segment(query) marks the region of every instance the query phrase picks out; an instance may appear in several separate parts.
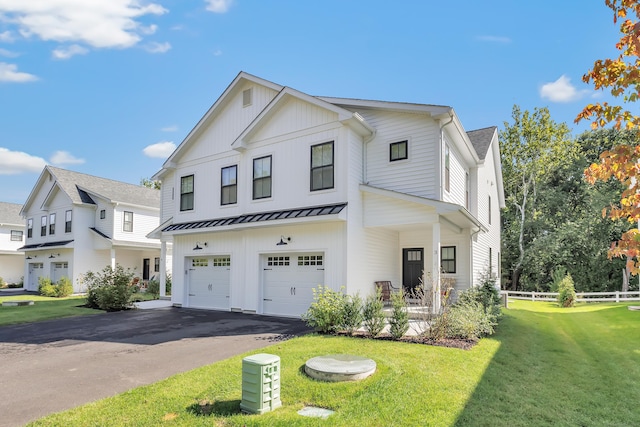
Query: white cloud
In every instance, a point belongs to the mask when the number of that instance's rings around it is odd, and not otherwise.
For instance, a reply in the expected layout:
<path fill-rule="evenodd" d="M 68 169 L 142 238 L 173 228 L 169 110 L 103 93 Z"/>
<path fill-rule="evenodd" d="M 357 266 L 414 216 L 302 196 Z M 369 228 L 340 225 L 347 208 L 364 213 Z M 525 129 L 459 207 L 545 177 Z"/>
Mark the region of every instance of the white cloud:
<path fill-rule="evenodd" d="M 206 0 L 207 5 L 206 10 L 216 13 L 226 13 L 233 2 L 233 0 Z"/>
<path fill-rule="evenodd" d="M 77 158 L 68 152 L 66 151 L 57 151 L 50 157 L 50 162 L 55 165 L 85 164 L 85 159 Z"/>
<path fill-rule="evenodd" d="M 65 47 L 60 47 L 52 51 L 52 55 L 54 59 L 65 60 L 70 58 L 76 55 L 85 54 L 90 51 L 86 48 L 76 44 Z"/>
<path fill-rule="evenodd" d="M 43 40 L 64 43 L 79 43 L 96 48 L 126 48 L 135 45 L 151 27 L 142 25 L 137 19 L 147 15 L 161 15 L 168 11 L 160 5 L 155 3 L 142 4 L 137 0 L 36 0 L 22 1 L 10 0 L 0 0 L 0 14 L 5 24 L 14 25 L 23 37 L 36 37 Z"/>
<path fill-rule="evenodd" d="M 5 31 L 0 33 L 0 42 L 4 42 L 9 43 L 14 41 L 14 38 L 10 31 Z"/>
<path fill-rule="evenodd" d="M 176 147 L 174 143 L 170 141 L 164 141 L 158 143 L 149 145 L 143 149 L 143 152 L 146 156 L 154 158 L 167 158 L 172 154 Z"/>
<path fill-rule="evenodd" d="M 176 125 L 170 125 L 172 126 L 168 126 L 161 128 L 161 131 L 166 132 L 174 132 L 178 130 L 178 126 Z"/>
<path fill-rule="evenodd" d="M 15 52 L 10 51 L 2 48 L 0 48 L 0 56 L 2 56 L 10 58 L 14 58 L 20 56 L 20 54 Z"/>
<path fill-rule="evenodd" d="M 483 36 L 477 36 L 476 38 L 481 41 L 499 43 L 508 44 L 506 43 L 511 43 L 512 41 L 509 37 L 497 36 L 485 35 L 481 35 Z"/>
<path fill-rule="evenodd" d="M 36 173 L 41 171 L 46 165 L 45 159 L 30 155 L 26 153 L 17 151 L 12 151 L 6 148 L 0 147 L 0 175 L 14 175 L 24 173 Z"/>
<path fill-rule="evenodd" d="M 163 43 L 154 42 L 150 42 L 145 46 L 145 50 L 148 52 L 153 53 L 164 53 L 171 49 L 171 45 L 167 42 Z"/>
<path fill-rule="evenodd" d="M 28 73 L 22 72 L 17 71 L 17 67 L 15 64 L 11 64 L 0 62 L 0 83 L 3 82 L 21 83 L 33 81 L 38 80 L 36 76 Z"/>
<path fill-rule="evenodd" d="M 562 74 L 558 80 L 543 84 L 540 90 L 540 94 L 541 98 L 550 100 L 552 102 L 557 102 L 564 103 L 574 101 L 582 98 L 588 91 L 585 90 L 579 91 L 571 83 L 570 78 Z"/>

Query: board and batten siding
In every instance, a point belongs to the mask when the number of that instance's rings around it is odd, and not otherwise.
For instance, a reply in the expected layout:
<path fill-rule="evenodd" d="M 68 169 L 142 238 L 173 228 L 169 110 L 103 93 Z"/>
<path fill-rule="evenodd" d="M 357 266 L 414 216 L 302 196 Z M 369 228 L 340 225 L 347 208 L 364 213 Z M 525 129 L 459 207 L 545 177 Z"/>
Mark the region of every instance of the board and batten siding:
<path fill-rule="evenodd" d="M 248 82 L 244 82 L 233 94 L 217 113 L 215 117 L 209 118 L 210 122 L 205 128 L 199 130 L 198 143 L 192 143 L 185 152 L 178 159 L 181 164 L 192 162 L 199 163 L 206 160 L 210 157 L 228 151 L 235 140 L 277 94 L 277 92 L 269 88 Z M 243 108 L 243 91 L 247 89 L 252 89 L 252 104 Z"/>
<path fill-rule="evenodd" d="M 161 191 L 161 212 L 160 223 L 163 223 L 174 216 L 175 211 L 179 210 L 179 204 L 175 203 L 177 199 L 179 202 L 179 182 L 176 184 L 176 175 L 173 171 L 168 173 L 162 178 Z"/>
<path fill-rule="evenodd" d="M 369 185 L 382 188 L 428 198 L 439 198 L 439 178 L 437 172 L 439 168 L 438 152 L 439 128 L 436 122 L 425 115 L 408 113 L 402 113 L 359 108 L 358 112 L 377 130 L 376 137 L 366 144 L 367 167 L 366 176 Z M 408 140 L 408 159 L 390 162 L 390 143 Z"/>

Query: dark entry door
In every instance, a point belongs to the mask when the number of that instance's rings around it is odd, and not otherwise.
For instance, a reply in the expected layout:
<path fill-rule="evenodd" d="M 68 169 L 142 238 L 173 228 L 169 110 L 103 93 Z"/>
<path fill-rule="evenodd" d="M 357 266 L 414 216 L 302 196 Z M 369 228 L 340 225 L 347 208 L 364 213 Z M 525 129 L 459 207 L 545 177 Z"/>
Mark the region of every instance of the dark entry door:
<path fill-rule="evenodd" d="M 420 279 L 424 269 L 423 248 L 408 248 L 403 250 L 403 287 L 406 292 L 410 292 L 420 285 Z"/>
<path fill-rule="evenodd" d="M 150 270 L 150 259 L 145 258 L 144 260 L 143 258 L 143 280 L 149 280 Z"/>

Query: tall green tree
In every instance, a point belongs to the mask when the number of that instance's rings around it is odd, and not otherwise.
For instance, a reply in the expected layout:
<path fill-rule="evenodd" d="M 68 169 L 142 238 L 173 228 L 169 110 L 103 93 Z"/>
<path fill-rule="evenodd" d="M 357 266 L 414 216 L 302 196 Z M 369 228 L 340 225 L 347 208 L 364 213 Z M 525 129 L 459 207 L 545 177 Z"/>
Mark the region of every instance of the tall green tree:
<path fill-rule="evenodd" d="M 526 255 L 536 234 L 535 225 L 538 213 L 536 205 L 540 183 L 555 169 L 574 155 L 574 144 L 568 127 L 563 123 L 556 123 L 551 117 L 547 108 L 535 108 L 533 112 L 523 111 L 515 104 L 512 111 L 512 123 L 504 122 L 504 129 L 500 133 L 502 162 L 506 202 L 507 206 L 503 215 L 503 230 L 505 241 L 503 249 L 503 257 L 508 276 L 506 281 L 510 290 L 518 289 Z"/>
<path fill-rule="evenodd" d="M 161 188 L 161 181 L 157 180 L 152 180 L 148 178 L 145 177 L 140 180 L 140 184 L 141 186 L 153 189 L 160 190 Z"/>

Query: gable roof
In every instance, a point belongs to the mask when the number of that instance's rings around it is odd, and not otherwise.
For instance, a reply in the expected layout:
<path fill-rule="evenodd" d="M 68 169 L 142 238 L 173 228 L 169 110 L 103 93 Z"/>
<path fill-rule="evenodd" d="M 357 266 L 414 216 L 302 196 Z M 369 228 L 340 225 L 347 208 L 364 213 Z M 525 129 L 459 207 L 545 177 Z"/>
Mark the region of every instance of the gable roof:
<path fill-rule="evenodd" d="M 488 151 L 490 145 L 497 130 L 497 126 L 492 126 L 486 128 L 469 131 L 468 130 L 467 134 L 476 152 L 481 160 L 484 160 Z"/>
<path fill-rule="evenodd" d="M 23 212 L 29 207 L 38 191 L 43 184 L 48 173 L 55 181 L 55 186 L 69 197 L 73 204 L 96 204 L 93 197 L 100 197 L 112 203 L 121 203 L 155 209 L 160 209 L 160 191 L 137 185 L 122 182 L 50 166 L 46 166 L 28 198 L 22 210 Z"/>
<path fill-rule="evenodd" d="M 4 202 L 0 202 L 0 225 L 14 225 L 24 227 L 24 221 L 21 216 L 20 213 L 23 205 L 17 204 Z"/>

